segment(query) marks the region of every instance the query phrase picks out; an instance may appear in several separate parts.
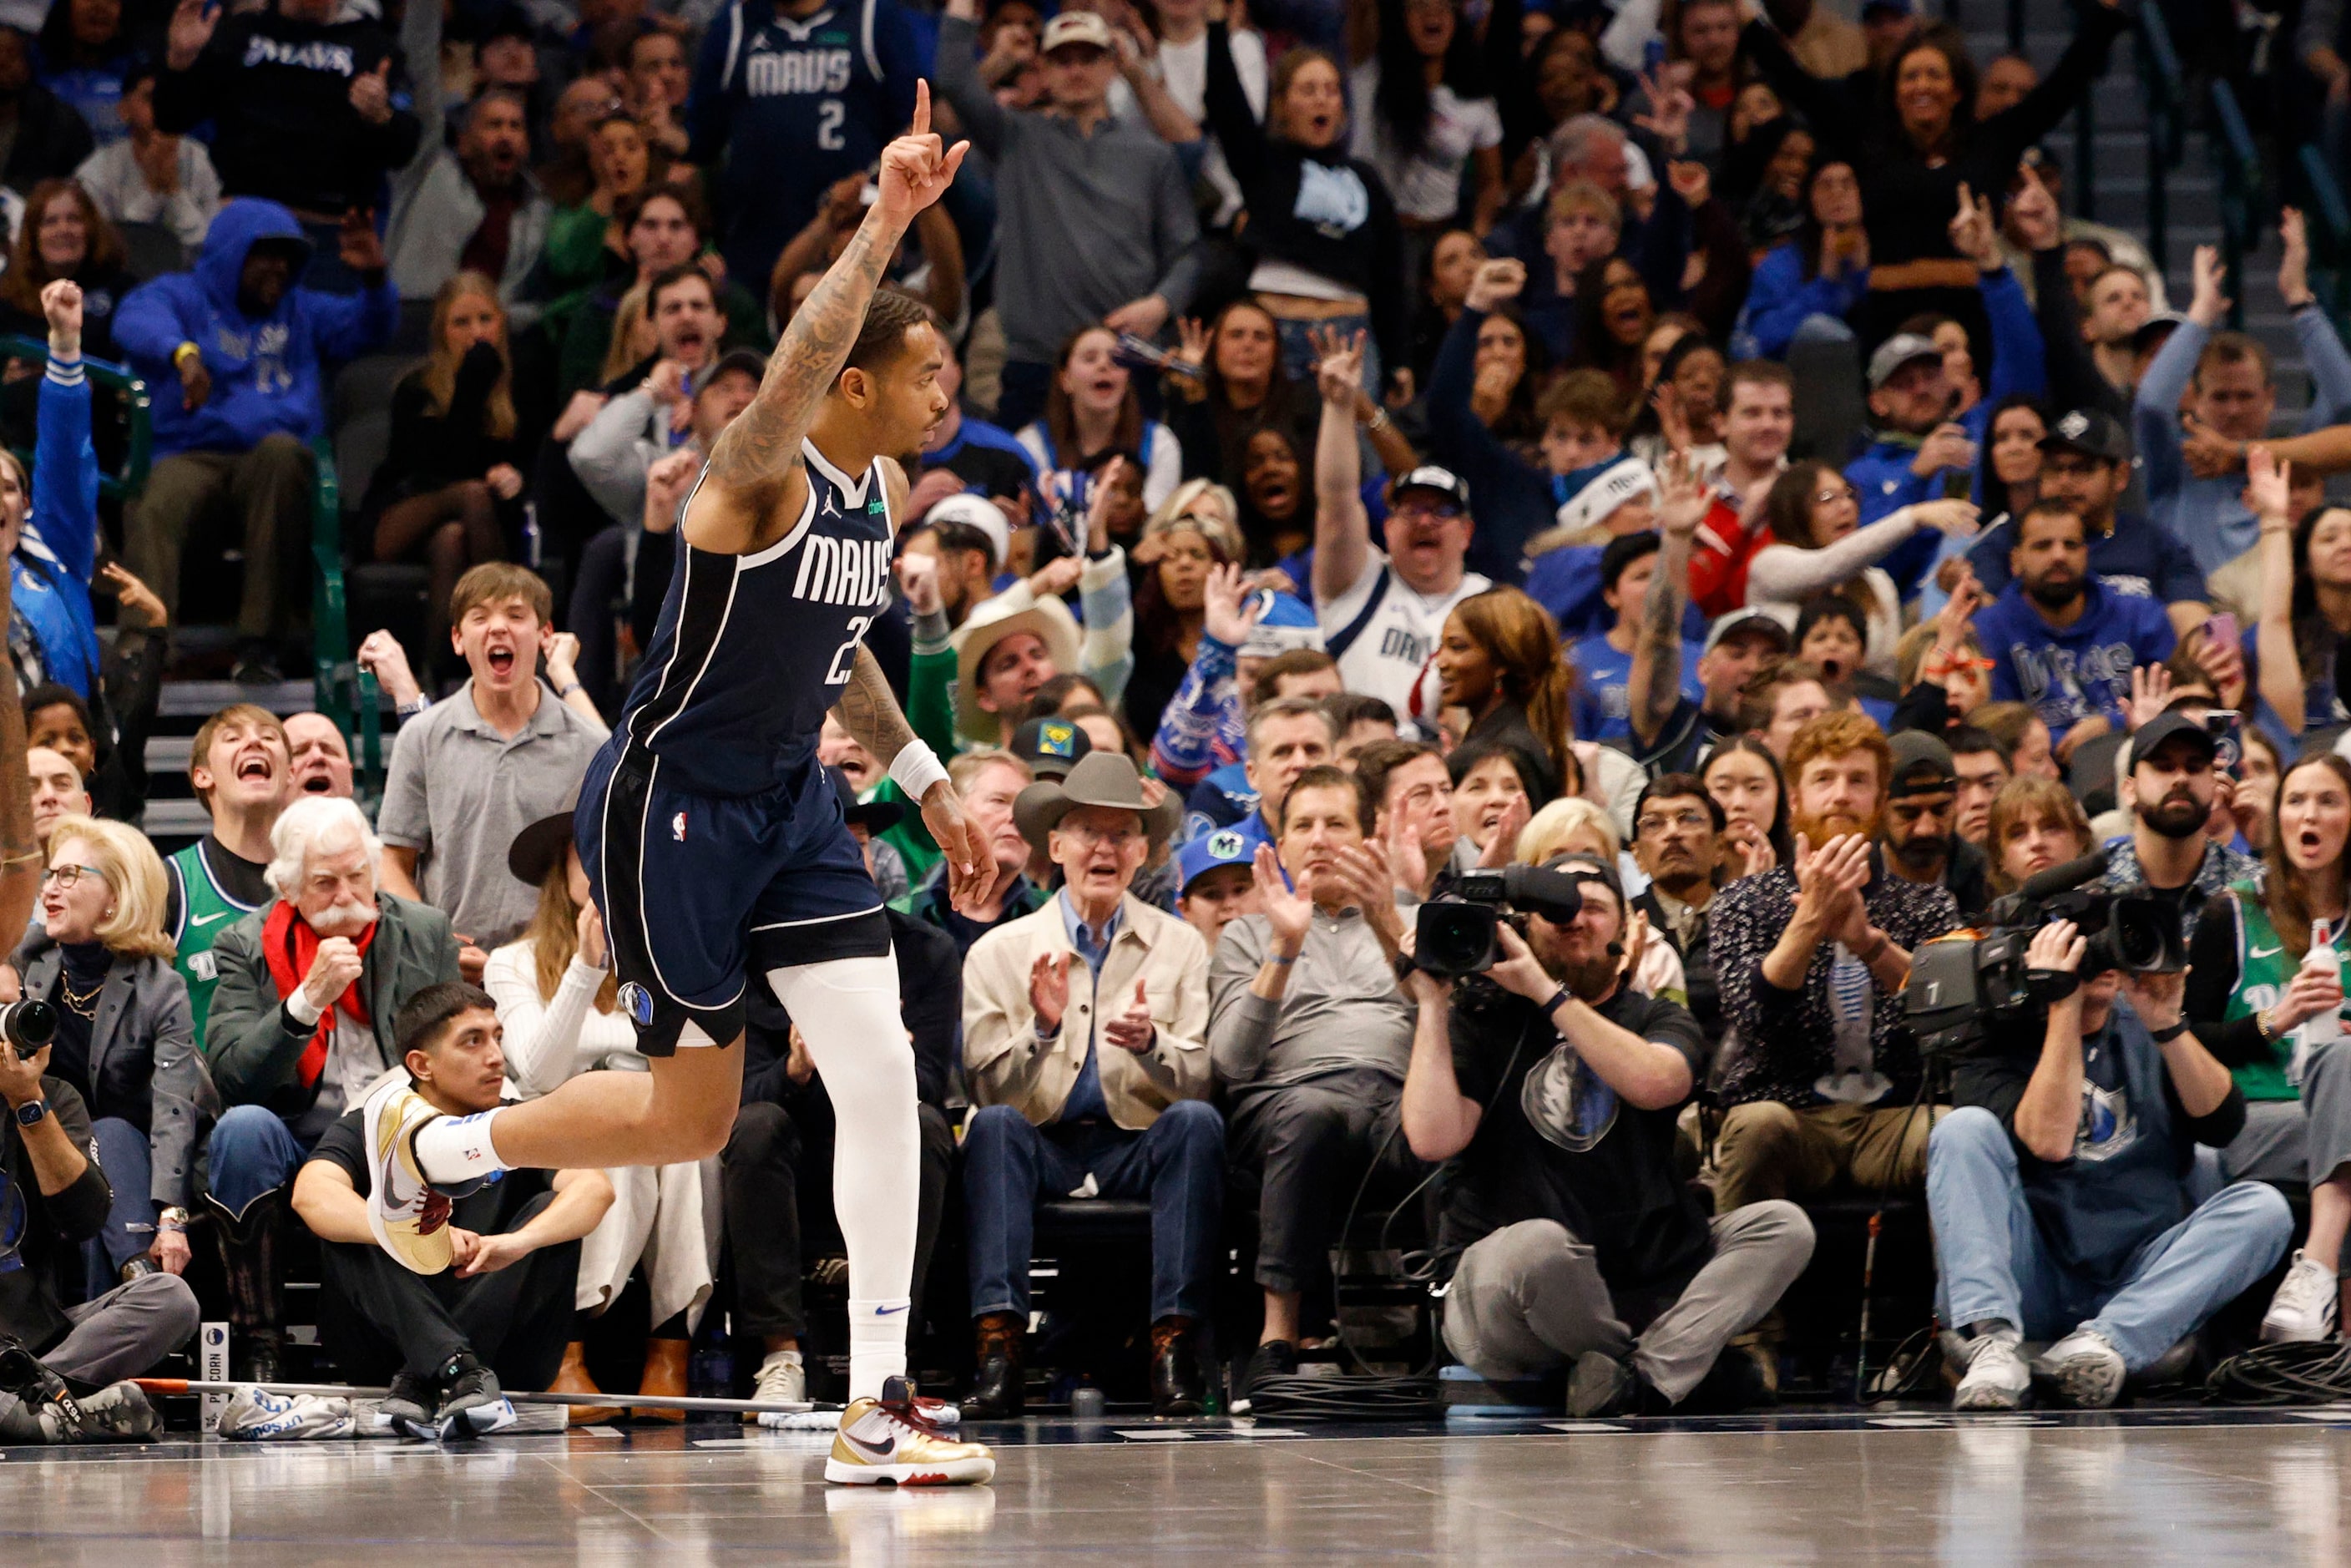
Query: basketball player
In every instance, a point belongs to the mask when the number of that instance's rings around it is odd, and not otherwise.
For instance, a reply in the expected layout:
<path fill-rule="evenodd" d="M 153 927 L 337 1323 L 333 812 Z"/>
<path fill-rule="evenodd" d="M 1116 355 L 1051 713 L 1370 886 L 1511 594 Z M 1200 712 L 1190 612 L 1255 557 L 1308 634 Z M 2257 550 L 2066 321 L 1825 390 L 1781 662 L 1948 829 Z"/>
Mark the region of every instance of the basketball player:
<path fill-rule="evenodd" d="M 815 752 L 827 710 L 886 767 L 946 852 L 952 899 L 964 907 L 984 899 L 995 867 L 937 758 L 910 730 L 862 635 L 885 603 L 894 524 L 909 484 L 892 455 L 916 451 L 949 405 L 937 379 L 946 353 L 918 302 L 875 287 L 905 228 L 947 188 L 968 149 L 930 133 L 927 88 L 919 88 L 912 131 L 883 152 L 878 197 L 845 251 L 789 323 L 754 401 L 719 437 L 679 519 L 683 549 L 655 634 L 618 727 L 584 779 L 574 828 L 650 1074 L 584 1073 L 545 1098 L 460 1119 L 439 1115 L 399 1079 L 368 1100 L 364 1137 L 376 1170 L 371 1227 L 388 1253 L 422 1273 L 450 1265 L 445 1197 L 507 1167 L 663 1165 L 716 1155 L 726 1141 L 739 1099 L 747 978 L 763 977 L 800 1029 L 841 1123 L 834 1201 L 850 1255 L 851 1397 L 827 1466 L 828 1479 L 854 1483 L 987 1481 L 995 1463 L 985 1446 L 947 1441 L 919 1411 L 904 1372 L 920 1165 L 915 1085 L 883 908 Z"/>

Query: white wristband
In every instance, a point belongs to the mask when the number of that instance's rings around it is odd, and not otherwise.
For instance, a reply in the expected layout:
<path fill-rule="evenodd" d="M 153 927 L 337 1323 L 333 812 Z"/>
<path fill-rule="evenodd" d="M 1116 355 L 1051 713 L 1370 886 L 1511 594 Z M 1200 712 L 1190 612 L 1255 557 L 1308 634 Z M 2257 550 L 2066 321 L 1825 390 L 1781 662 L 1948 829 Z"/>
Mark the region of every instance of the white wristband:
<path fill-rule="evenodd" d="M 918 737 L 909 741 L 901 748 L 890 765 L 888 775 L 908 800 L 919 805 L 929 789 L 949 776 L 932 748 Z"/>

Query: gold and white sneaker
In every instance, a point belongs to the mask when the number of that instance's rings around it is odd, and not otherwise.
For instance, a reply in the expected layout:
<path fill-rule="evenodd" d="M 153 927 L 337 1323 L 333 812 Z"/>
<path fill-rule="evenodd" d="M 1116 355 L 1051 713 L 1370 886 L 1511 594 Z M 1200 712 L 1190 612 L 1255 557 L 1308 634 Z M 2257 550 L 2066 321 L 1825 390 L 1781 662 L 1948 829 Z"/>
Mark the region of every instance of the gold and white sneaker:
<path fill-rule="evenodd" d="M 946 1485 L 987 1483 L 997 1468 L 991 1451 L 983 1444 L 954 1441 L 943 1435 L 918 1406 L 912 1383 L 901 1376 L 886 1381 L 883 1397 L 854 1400 L 842 1414 L 825 1470 L 827 1481 L 850 1485 Z"/>
<path fill-rule="evenodd" d="M 381 1248 L 399 1263 L 420 1274 L 435 1275 L 452 1267 L 453 1249 L 449 1229 L 450 1200 L 431 1188 L 417 1161 L 413 1146 L 415 1131 L 442 1114 L 418 1094 L 403 1074 L 387 1078 L 363 1103 L 363 1139 L 370 1165 L 371 1188 L 367 1207 L 370 1229 Z"/>

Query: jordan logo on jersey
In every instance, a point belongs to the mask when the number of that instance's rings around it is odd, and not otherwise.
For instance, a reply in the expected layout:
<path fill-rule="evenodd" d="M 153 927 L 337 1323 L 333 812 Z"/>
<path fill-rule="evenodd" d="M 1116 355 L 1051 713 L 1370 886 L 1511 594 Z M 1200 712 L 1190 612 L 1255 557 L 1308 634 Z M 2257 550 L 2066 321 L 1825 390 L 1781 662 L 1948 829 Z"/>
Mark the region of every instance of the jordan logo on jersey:
<path fill-rule="evenodd" d="M 803 542 L 793 590 L 795 599 L 832 605 L 873 606 L 885 602 L 892 540 L 886 539 L 845 539 L 811 532 Z"/>

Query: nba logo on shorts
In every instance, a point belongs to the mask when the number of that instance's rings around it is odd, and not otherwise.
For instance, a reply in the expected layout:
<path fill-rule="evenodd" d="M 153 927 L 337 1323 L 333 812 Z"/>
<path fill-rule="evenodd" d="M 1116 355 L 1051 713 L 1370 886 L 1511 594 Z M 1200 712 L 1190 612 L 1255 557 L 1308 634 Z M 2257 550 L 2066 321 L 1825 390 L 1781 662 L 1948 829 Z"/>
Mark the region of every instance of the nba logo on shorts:
<path fill-rule="evenodd" d="M 653 1020 L 654 1009 L 652 996 L 643 987 L 634 982 L 626 982 L 619 988 L 616 998 L 622 1011 L 639 1027 L 649 1027 Z"/>
<path fill-rule="evenodd" d="M 682 842 L 686 840 L 687 821 L 686 814 L 681 810 L 674 815 L 671 826 L 674 837 L 676 841 Z"/>

